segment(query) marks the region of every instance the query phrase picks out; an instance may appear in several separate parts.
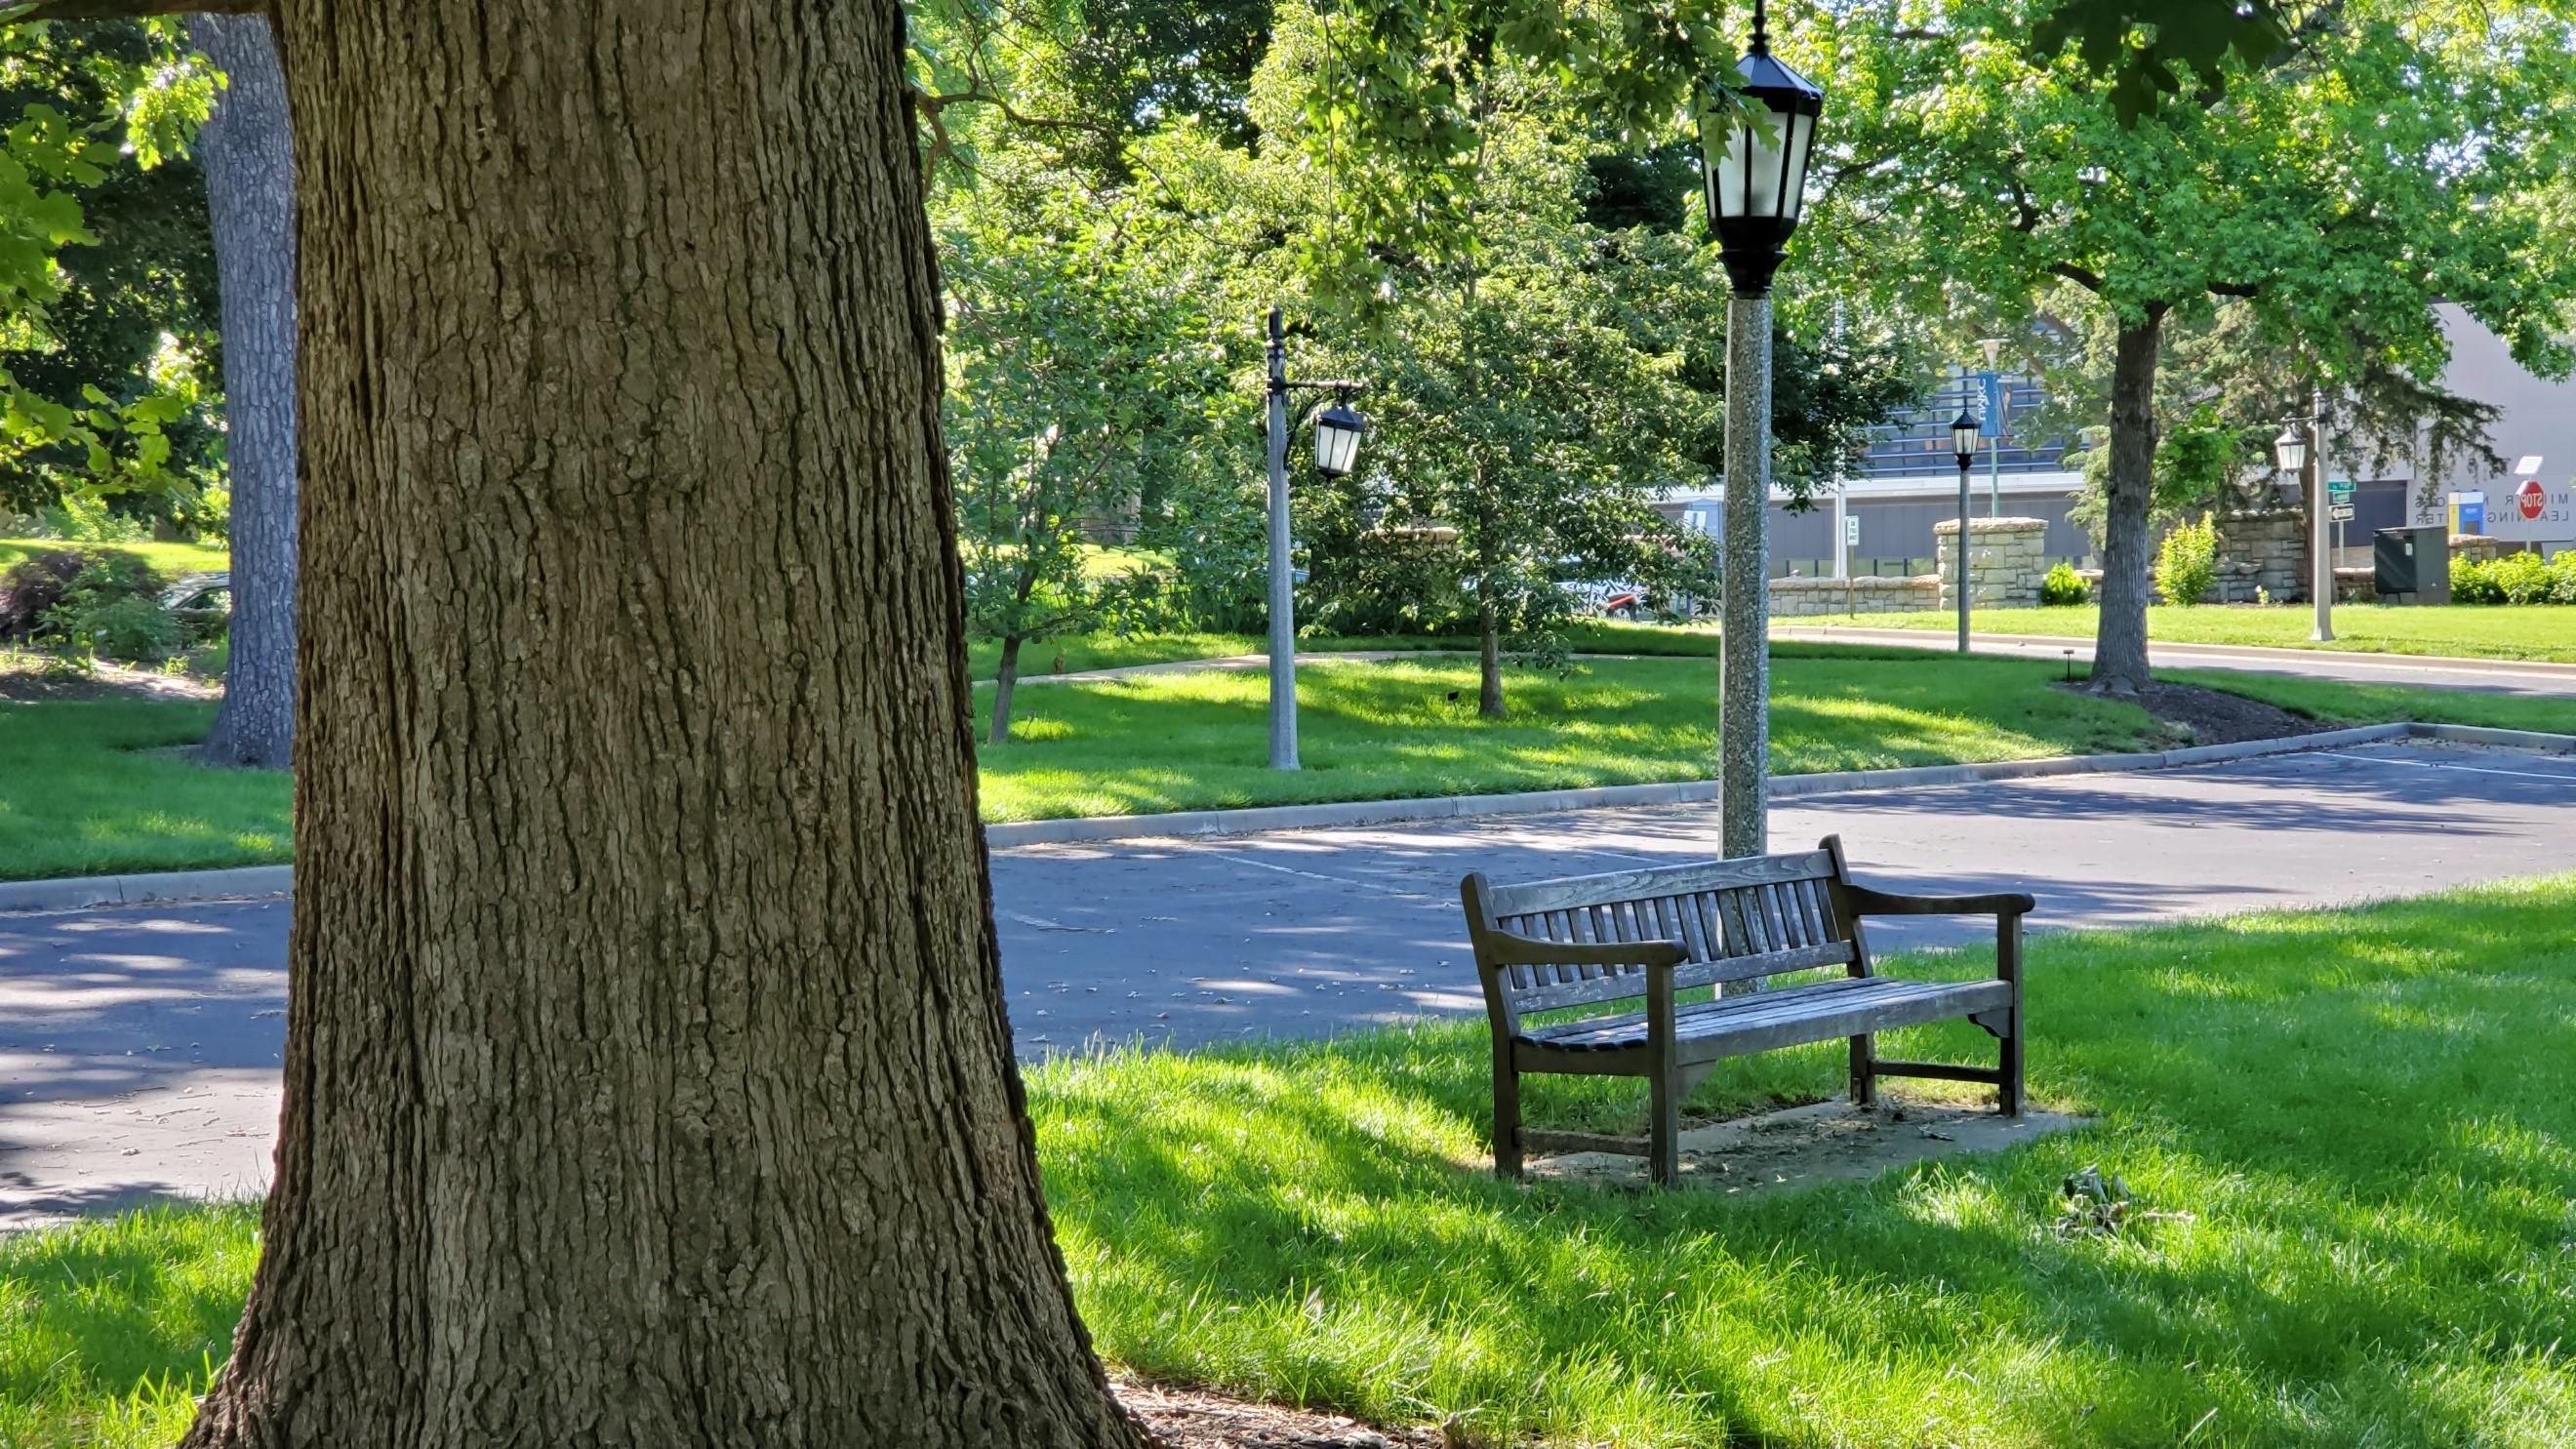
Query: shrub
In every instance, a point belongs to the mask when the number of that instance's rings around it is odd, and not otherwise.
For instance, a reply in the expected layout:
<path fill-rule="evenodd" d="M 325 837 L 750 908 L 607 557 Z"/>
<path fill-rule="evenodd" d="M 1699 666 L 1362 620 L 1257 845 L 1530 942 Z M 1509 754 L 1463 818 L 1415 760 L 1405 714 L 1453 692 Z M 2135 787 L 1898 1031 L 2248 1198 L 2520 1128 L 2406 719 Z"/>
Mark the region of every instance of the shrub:
<path fill-rule="evenodd" d="M 48 618 L 48 629 L 65 640 L 73 651 L 131 662 L 156 663 L 171 657 L 185 643 L 185 630 L 159 599 L 145 594 L 128 594 L 103 600 L 58 606 Z"/>
<path fill-rule="evenodd" d="M 74 495 L 65 497 L 42 512 L 47 533 L 68 540 L 116 543 L 140 542 L 149 537 L 149 530 L 144 521 L 115 512 L 104 499 Z"/>
<path fill-rule="evenodd" d="M 2549 602 L 2576 606 L 2576 549 L 2569 549 L 2558 554 L 2549 564 L 2551 583 Z"/>
<path fill-rule="evenodd" d="M 164 583 L 157 571 L 134 554 L 66 548 L 21 560 L 0 582 L 0 635 L 62 643 L 77 652 L 100 652 L 116 658 L 155 661 L 167 657 L 184 638 L 184 632 L 158 597 Z"/>
<path fill-rule="evenodd" d="M 65 549 L 31 555 L 0 576 L 0 637 L 27 639 L 43 630 L 45 617 L 56 608 L 94 556 L 87 550 Z"/>
<path fill-rule="evenodd" d="M 2090 600 L 2090 586 L 2069 563 L 2061 561 L 2051 568 L 2040 584 L 2039 601 L 2043 606 L 2080 606 Z"/>
<path fill-rule="evenodd" d="M 2155 581 L 2168 603 L 2184 606 L 2197 605 L 2215 584 L 2219 540 L 2212 515 L 2205 512 L 2197 523 L 2185 522 L 2177 526 L 2164 538 L 2154 570 Z"/>
<path fill-rule="evenodd" d="M 2500 557 L 2487 566 L 2505 602 L 2516 605 L 2548 602 L 2551 580 L 2546 564 L 2537 553 L 2523 552 Z"/>
<path fill-rule="evenodd" d="M 2456 604 L 2500 604 L 2505 600 L 2488 567 L 2464 555 L 2455 555 L 2450 559 L 2451 597 Z"/>

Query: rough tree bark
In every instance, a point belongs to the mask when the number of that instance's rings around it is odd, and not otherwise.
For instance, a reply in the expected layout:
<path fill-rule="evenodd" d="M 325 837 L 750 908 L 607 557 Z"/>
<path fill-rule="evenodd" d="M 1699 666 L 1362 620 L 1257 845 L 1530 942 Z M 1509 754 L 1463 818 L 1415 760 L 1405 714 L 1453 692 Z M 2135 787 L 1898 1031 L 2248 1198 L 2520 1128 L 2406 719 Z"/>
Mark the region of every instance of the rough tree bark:
<path fill-rule="evenodd" d="M 224 698 L 200 755 L 213 765 L 285 768 L 291 763 L 296 686 L 296 474 L 294 182 L 287 95 L 266 19 L 257 15 L 197 15 L 188 20 L 188 39 L 229 78 L 199 139 L 218 267 L 231 505 L 229 564 L 233 602 Z"/>
<path fill-rule="evenodd" d="M 303 659 L 286 1103 L 257 1279 L 234 1352 L 186 1441 L 193 1446 L 1140 1446 L 1088 1347 L 1054 1246 L 1005 1018 L 976 801 L 952 501 L 939 435 L 938 307 L 896 0 L 430 0 L 371 6 L 280 0 L 276 25 L 293 105 L 303 266 Z"/>
<path fill-rule="evenodd" d="M 2101 601 L 2091 688 L 2098 693 L 2134 697 L 2149 681 L 2146 614 L 2150 596 L 2148 552 L 2156 432 L 2152 406 L 2164 307 L 2150 307 L 2135 321 L 2124 320 L 2117 337 L 2110 402 L 2109 458 Z"/>

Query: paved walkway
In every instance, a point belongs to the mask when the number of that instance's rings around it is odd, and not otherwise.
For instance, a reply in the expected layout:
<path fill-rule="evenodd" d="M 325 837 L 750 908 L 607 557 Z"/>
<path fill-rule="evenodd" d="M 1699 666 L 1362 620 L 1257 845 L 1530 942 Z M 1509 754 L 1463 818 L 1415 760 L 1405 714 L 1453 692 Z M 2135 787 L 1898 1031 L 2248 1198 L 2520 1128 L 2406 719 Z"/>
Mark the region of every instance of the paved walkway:
<path fill-rule="evenodd" d="M 2328 650 L 2156 642 L 2150 644 L 2150 661 L 2154 667 L 2226 670 L 2366 684 L 2417 686 L 2543 697 L 2576 698 L 2576 665 Z M 1774 641 L 1862 644 L 1954 652 L 1955 632 L 1817 625 L 1790 622 L 1773 625 Z M 1974 632 L 1971 639 L 1973 653 L 2025 657 L 2057 662 L 2069 656 L 2088 665 L 2093 657 L 2093 639 Z M 2576 731 L 2576 711 L 2571 711 L 2570 731 Z"/>
<path fill-rule="evenodd" d="M 1007 991 L 1022 1054 L 1043 1055 L 1101 1038 L 1190 1046 L 1266 1033 L 1319 1034 L 1404 1016 L 1481 1010 L 1459 919 L 1455 882 L 1469 868 L 1509 879 L 1704 857 L 1714 849 L 1713 812 L 1701 806 L 1468 819 L 1200 840 L 1135 840 L 1001 850 L 993 864 Z M 2377 745 L 2143 774 L 2072 776 L 1799 799 L 1774 811 L 1773 840 L 1785 849 L 1840 831 L 1861 874 L 1904 888 L 1969 891 L 2029 887 L 2041 900 L 2037 928 L 2132 923 L 2251 908 L 2309 906 L 2576 867 L 2576 759 L 2453 747 Z M 287 904 L 270 901 L 0 918 L 0 1228 L 155 1198 L 257 1192 L 266 1180 L 283 1027 Z M 1974 923 L 1895 923 L 1873 935 L 1892 946 L 1969 939 Z"/>

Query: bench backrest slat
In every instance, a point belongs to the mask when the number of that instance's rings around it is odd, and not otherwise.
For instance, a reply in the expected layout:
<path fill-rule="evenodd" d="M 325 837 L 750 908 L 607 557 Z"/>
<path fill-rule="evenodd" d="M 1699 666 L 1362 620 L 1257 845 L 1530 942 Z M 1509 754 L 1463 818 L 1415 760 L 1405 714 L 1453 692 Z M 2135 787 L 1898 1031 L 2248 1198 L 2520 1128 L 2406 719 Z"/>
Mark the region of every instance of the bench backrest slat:
<path fill-rule="evenodd" d="M 1583 944 L 1667 941 L 1680 943 L 1687 956 L 1674 975 L 1679 987 L 1705 986 L 1862 962 L 1849 924 L 1834 905 L 1841 878 L 1831 850 L 1623 871 L 1497 887 L 1470 876 L 1465 889 L 1472 919 L 1481 904 L 1487 920 L 1474 929 L 1480 943 L 1487 928 L 1540 940 Z M 1514 1013 L 1632 998 L 1644 994 L 1647 979 L 1641 965 L 1564 964 L 1503 966 L 1488 973 Z"/>

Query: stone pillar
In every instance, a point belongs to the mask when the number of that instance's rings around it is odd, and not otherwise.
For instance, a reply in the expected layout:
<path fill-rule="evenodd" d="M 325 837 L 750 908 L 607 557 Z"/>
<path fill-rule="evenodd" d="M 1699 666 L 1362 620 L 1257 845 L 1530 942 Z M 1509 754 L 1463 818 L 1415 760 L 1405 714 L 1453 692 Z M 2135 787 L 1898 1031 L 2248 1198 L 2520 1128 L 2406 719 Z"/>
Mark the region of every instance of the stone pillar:
<path fill-rule="evenodd" d="M 2038 518 L 1988 517 L 1970 519 L 1969 576 L 1972 609 L 2036 607 L 2046 569 L 2044 547 L 2048 523 Z M 1935 524 L 1937 562 L 1936 573 L 1941 581 L 1940 608 L 1955 609 L 1956 548 L 1960 522 L 1953 518 Z"/>
<path fill-rule="evenodd" d="M 2491 561 L 2500 555 L 2504 548 L 2504 540 L 2488 535 L 2453 533 L 2448 538 L 2450 554 L 2466 557 L 2477 564 Z"/>
<path fill-rule="evenodd" d="M 2308 600 L 2310 589 L 2305 516 L 2298 509 L 2245 512 L 2218 517 L 2219 547 L 2215 586 L 2205 602 L 2238 604 L 2257 602 L 2267 597 L 2274 604 Z"/>

